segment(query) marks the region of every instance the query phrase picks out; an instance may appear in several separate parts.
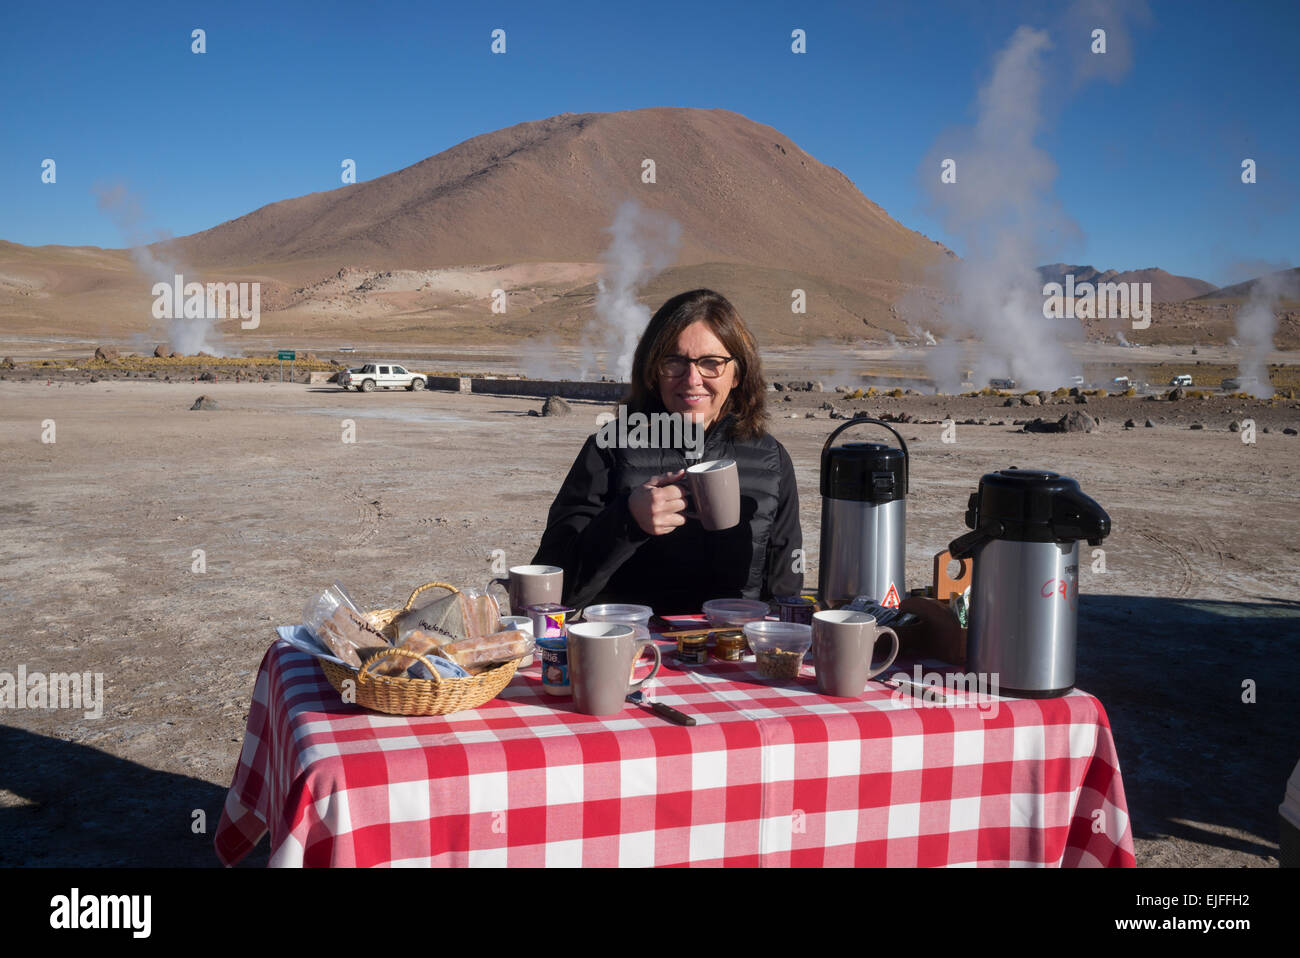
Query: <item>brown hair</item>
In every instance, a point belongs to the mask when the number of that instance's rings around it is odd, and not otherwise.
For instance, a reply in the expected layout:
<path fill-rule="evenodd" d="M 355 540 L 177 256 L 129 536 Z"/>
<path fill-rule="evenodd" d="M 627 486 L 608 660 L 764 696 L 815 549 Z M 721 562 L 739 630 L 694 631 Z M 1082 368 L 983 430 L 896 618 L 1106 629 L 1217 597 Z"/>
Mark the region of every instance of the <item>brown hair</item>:
<path fill-rule="evenodd" d="M 755 341 L 736 309 L 725 297 L 709 289 L 697 289 L 676 295 L 663 304 L 650 320 L 639 341 L 634 356 L 629 393 L 624 401 L 629 411 L 647 413 L 664 411 L 658 383 L 660 362 L 675 352 L 680 333 L 696 322 L 704 321 L 736 361 L 736 381 L 718 417 L 734 416 L 729 432 L 734 439 L 754 439 L 766 433 L 766 387 Z"/>

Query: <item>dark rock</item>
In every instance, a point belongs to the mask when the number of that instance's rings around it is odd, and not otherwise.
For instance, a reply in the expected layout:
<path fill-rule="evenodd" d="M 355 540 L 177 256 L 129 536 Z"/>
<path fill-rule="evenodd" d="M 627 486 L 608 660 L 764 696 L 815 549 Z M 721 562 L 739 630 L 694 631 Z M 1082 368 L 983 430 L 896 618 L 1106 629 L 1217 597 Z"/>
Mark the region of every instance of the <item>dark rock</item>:
<path fill-rule="evenodd" d="M 1291 427 L 1287 427 L 1282 430 L 1284 435 L 1288 435 L 1292 436 L 1297 435 L 1297 429 Z"/>
<path fill-rule="evenodd" d="M 1076 396 L 1081 395 L 1079 387 L 1075 386 L 1069 388 L 1068 395 L 1072 397 Z"/>
<path fill-rule="evenodd" d="M 1192 430 L 1203 430 L 1204 426 L 1200 423 L 1192 423 L 1189 428 Z"/>
<path fill-rule="evenodd" d="M 205 371 L 198 376 L 198 381 L 205 382 L 213 382 L 217 380 L 217 376 L 211 371 Z"/>
<path fill-rule="evenodd" d="M 90 383 L 95 383 L 99 381 L 97 376 L 92 375 L 89 379 Z"/>
<path fill-rule="evenodd" d="M 527 410 L 530 417 L 540 417 L 542 414 L 538 411 L 534 409 Z"/>
<path fill-rule="evenodd" d="M 793 397 L 787 394 L 782 397 L 782 401 L 787 402 L 793 402 Z"/>
<path fill-rule="evenodd" d="M 1240 432 L 1242 427 L 1239 421 L 1234 420 L 1230 423 L 1228 428 L 1230 432 L 1236 433 Z"/>
<path fill-rule="evenodd" d="M 1144 427 L 1147 428 L 1154 428 L 1155 424 L 1150 418 L 1145 420 Z"/>
<path fill-rule="evenodd" d="M 785 391 L 786 387 L 784 383 L 778 381 L 774 381 L 771 385 L 776 392 L 781 392 Z"/>
<path fill-rule="evenodd" d="M 1058 421 L 1059 431 L 1068 433 L 1075 432 L 1089 433 L 1097 428 L 1098 422 L 1086 413 L 1075 410 L 1068 413 Z"/>
<path fill-rule="evenodd" d="M 1180 387 L 1176 387 L 1167 394 L 1166 398 L 1170 401 L 1178 401 L 1186 398 L 1186 392 L 1184 388 Z"/>
<path fill-rule="evenodd" d="M 1130 418 L 1124 422 L 1124 428 L 1127 429 L 1135 428 L 1136 424 L 1134 420 Z"/>
<path fill-rule="evenodd" d="M 541 416 L 561 416 L 571 414 L 572 408 L 569 403 L 559 396 L 552 396 L 547 398 L 543 405 L 541 412 Z"/>
<path fill-rule="evenodd" d="M 1002 404 L 1005 407 L 1010 407 L 1019 406 L 1023 404 L 1021 399 L 1018 397 L 1007 397 Z"/>
<path fill-rule="evenodd" d="M 200 395 L 194 402 L 190 408 L 192 411 L 197 410 L 217 410 L 219 407 L 215 400 L 205 395 Z"/>
<path fill-rule="evenodd" d="M 1024 432 L 1041 433 L 1069 433 L 1078 432 L 1091 433 L 1097 426 L 1097 421 L 1086 413 L 1076 410 L 1072 410 L 1058 420 L 1033 419 L 1024 425 Z"/>
<path fill-rule="evenodd" d="M 1089 401 L 1087 396 L 1081 393 L 1076 396 L 1074 400 L 1076 404 L 1085 404 Z"/>

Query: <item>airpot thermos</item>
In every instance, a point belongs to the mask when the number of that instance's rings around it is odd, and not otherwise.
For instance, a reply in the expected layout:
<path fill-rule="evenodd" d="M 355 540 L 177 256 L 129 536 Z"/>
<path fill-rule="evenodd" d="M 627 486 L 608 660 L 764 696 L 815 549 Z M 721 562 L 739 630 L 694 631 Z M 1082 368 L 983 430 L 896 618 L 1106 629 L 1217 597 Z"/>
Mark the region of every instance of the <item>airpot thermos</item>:
<path fill-rule="evenodd" d="M 906 593 L 904 584 L 906 500 L 910 467 L 906 445 L 897 432 L 881 420 L 859 416 L 835 429 L 824 443 L 820 462 L 821 524 L 819 593 L 824 608 L 835 608 L 864 594 L 880 604 L 895 607 Z M 876 424 L 890 431 L 898 441 L 899 448 L 879 443 L 853 442 L 831 448 L 832 441 L 844 430 L 860 424 Z"/>
<path fill-rule="evenodd" d="M 973 559 L 967 666 L 973 672 L 998 676 L 1001 693 L 1025 697 L 1052 697 L 1066 694 L 1075 683 L 1079 539 L 1097 546 L 1110 530 L 1110 517 L 1096 502 L 1082 492 L 1075 480 L 1053 472 L 1013 468 L 983 475 L 977 492 L 971 495 L 964 522 L 973 530 L 953 541 L 948 548 L 954 559 Z"/>

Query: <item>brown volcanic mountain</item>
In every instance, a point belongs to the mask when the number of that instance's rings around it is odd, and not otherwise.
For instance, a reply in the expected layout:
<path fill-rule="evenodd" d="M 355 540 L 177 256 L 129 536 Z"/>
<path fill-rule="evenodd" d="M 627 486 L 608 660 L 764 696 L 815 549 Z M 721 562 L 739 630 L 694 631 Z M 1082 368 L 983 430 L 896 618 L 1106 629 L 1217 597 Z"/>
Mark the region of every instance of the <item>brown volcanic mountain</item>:
<path fill-rule="evenodd" d="M 478 136 L 412 166 L 367 182 L 275 203 L 205 231 L 149 248 L 153 261 L 175 265 L 189 280 L 262 282 L 262 335 L 278 337 L 487 342 L 544 334 L 572 342 L 588 325 L 614 212 L 629 198 L 680 223 L 682 240 L 675 263 L 641 293 L 652 308 L 669 292 L 709 284 L 731 296 L 766 343 L 873 338 L 906 331 L 891 306 L 910 290 L 927 300 L 937 297 L 938 266 L 953 255 L 942 246 L 894 221 L 838 171 L 819 162 L 773 129 L 726 110 L 657 108 L 606 114 L 561 115 Z M 134 269 L 126 252 L 0 244 L 0 329 L 106 335 L 162 329 L 149 316 L 151 277 Z M 70 284 L 36 265 L 74 260 L 85 265 L 73 285 L 96 290 L 68 311 L 51 290 Z M 489 311 L 492 289 L 507 289 L 511 306 L 504 316 Z M 798 287 L 807 293 L 807 313 L 791 313 L 791 292 Z M 656 183 L 641 182 L 645 159 L 655 160 Z M 235 323 L 226 322 L 221 333 L 238 336 Z"/>
<path fill-rule="evenodd" d="M 371 263 L 390 268 L 427 268 L 472 263 L 593 262 L 608 243 L 607 229 L 619 204 L 628 198 L 673 217 L 683 228 L 679 265 L 725 262 L 780 268 L 891 286 L 926 282 L 926 269 L 946 252 L 941 246 L 900 225 L 860 193 L 842 173 L 815 160 L 778 131 L 725 110 L 658 108 L 606 114 L 566 114 L 478 136 L 412 166 L 374 180 L 276 203 L 173 244 L 181 258 L 198 266 L 234 268 L 290 260 L 328 260 L 338 264 Z M 642 162 L 654 159 L 657 183 L 642 183 Z"/>
<path fill-rule="evenodd" d="M 1196 278 L 1171 274 L 1159 268 L 1150 268 L 1120 272 L 1112 269 L 1101 272 L 1094 267 L 1056 263 L 1039 267 L 1038 271 L 1044 283 L 1053 282 L 1064 284 L 1066 274 L 1073 274 L 1076 284 L 1084 282 L 1095 284 L 1107 282 L 1122 283 L 1151 283 L 1151 296 L 1154 303 L 1173 303 L 1195 298 L 1216 289 L 1213 284 Z"/>

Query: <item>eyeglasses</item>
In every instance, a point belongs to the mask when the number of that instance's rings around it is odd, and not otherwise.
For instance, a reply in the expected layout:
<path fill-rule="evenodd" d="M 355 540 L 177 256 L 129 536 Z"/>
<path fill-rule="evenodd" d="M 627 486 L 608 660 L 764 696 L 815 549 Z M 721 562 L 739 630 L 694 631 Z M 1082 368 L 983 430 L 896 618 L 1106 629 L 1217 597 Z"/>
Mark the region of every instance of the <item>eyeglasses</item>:
<path fill-rule="evenodd" d="M 683 356 L 674 355 L 665 357 L 660 364 L 660 373 L 672 379 L 686 375 L 692 365 L 698 368 L 702 377 L 711 379 L 719 377 L 730 362 L 734 361 L 734 357 L 724 356 L 705 356 L 693 359 Z"/>

